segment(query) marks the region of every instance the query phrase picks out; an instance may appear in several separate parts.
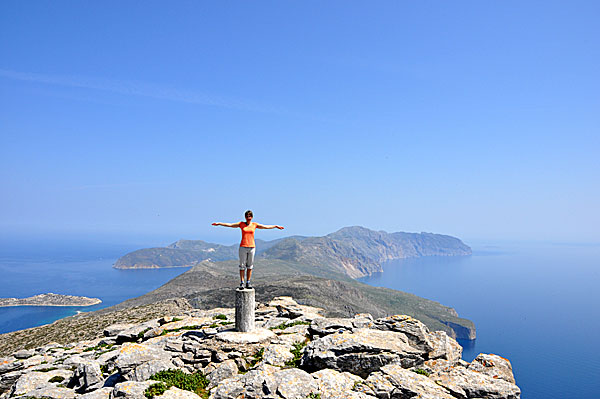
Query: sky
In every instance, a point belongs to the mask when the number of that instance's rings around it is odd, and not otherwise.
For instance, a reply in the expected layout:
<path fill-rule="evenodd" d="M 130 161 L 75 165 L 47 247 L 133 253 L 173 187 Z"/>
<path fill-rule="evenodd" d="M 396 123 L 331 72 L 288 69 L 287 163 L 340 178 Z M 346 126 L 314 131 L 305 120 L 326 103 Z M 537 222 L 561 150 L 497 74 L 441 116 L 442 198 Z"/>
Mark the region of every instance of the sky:
<path fill-rule="evenodd" d="M 262 231 L 257 238 L 272 239 L 288 235 L 324 235 L 345 226 L 361 225 L 375 230 L 442 233 L 468 240 L 523 240 L 600 243 L 600 3 L 596 1 L 320 1 L 194 2 L 118 1 L 91 2 L 6 0 L 0 3 L 0 234 L 99 235 L 114 237 L 160 237 L 165 240 L 183 238 L 232 243 L 239 239 L 237 230 L 212 227 L 210 222 L 240 222 L 246 209 L 253 210 L 257 223 L 285 225 L 284 231 Z"/>

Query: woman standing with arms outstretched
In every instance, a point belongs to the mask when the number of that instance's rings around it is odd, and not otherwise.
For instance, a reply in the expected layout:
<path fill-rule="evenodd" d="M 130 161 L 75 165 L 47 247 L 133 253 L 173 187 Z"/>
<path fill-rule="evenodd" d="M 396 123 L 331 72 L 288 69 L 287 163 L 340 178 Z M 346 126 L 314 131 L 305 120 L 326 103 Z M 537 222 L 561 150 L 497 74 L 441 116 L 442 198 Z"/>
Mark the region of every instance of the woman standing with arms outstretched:
<path fill-rule="evenodd" d="M 220 226 L 236 228 L 240 228 L 242 233 L 242 237 L 239 250 L 239 256 L 240 262 L 239 267 L 240 281 L 240 288 L 244 288 L 244 277 L 246 277 L 245 282 L 245 288 L 252 288 L 251 283 L 250 283 L 253 267 L 253 263 L 255 252 L 255 247 L 254 234 L 256 229 L 284 229 L 284 226 L 274 225 L 263 225 L 258 223 L 252 222 L 253 215 L 252 211 L 249 210 L 245 212 L 246 222 L 230 223 L 222 223 L 220 222 L 212 223 L 213 226 Z"/>

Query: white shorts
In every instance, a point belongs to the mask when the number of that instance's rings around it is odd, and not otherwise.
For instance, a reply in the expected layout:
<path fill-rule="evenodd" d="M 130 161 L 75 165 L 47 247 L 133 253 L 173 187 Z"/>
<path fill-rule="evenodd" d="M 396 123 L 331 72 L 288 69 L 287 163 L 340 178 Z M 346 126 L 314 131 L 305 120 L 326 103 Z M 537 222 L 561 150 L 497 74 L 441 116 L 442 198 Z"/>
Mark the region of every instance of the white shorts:
<path fill-rule="evenodd" d="M 249 269 L 253 269 L 253 263 L 255 251 L 255 247 L 239 247 L 239 260 L 240 258 L 239 268 L 240 270 Z"/>

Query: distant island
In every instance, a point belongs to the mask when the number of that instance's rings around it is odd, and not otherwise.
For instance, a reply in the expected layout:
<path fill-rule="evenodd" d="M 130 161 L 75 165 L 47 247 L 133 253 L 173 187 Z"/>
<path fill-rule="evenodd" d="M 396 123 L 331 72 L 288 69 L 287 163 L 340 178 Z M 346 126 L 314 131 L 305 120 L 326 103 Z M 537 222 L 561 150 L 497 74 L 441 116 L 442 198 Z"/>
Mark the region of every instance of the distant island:
<path fill-rule="evenodd" d="M 102 303 L 101 299 L 81 296 L 62 295 L 51 293 L 41 294 L 26 298 L 0 298 L 0 307 L 23 306 L 90 306 Z"/>
<path fill-rule="evenodd" d="M 340 273 L 352 278 L 360 278 L 383 270 L 381 264 L 389 260 L 427 256 L 459 256 L 472 254 L 471 248 L 455 237 L 439 234 L 374 231 L 360 226 L 344 227 L 333 233 L 319 237 L 294 236 L 270 241 L 257 240 L 257 258 L 278 259 L 327 269 L 333 272 Z M 180 240 L 166 247 L 140 249 L 129 253 L 118 259 L 113 267 L 122 269 L 184 267 L 194 266 L 204 260 L 220 261 L 237 259 L 238 244 L 228 246 L 210 243 L 200 240 Z"/>

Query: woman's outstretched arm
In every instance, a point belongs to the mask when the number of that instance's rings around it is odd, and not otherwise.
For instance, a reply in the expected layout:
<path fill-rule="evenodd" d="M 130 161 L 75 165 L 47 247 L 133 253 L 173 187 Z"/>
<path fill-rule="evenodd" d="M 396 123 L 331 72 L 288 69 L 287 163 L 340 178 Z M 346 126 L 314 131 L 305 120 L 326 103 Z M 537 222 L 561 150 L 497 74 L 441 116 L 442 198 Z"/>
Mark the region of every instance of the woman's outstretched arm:
<path fill-rule="evenodd" d="M 240 222 L 234 223 L 226 223 L 216 222 L 211 224 L 214 226 L 219 226 L 230 227 L 235 228 L 240 227 Z"/>
<path fill-rule="evenodd" d="M 257 222 L 257 228 L 260 229 L 273 229 L 275 228 L 280 229 L 284 229 L 284 227 L 283 226 L 275 225 L 266 225 L 258 224 Z"/>

